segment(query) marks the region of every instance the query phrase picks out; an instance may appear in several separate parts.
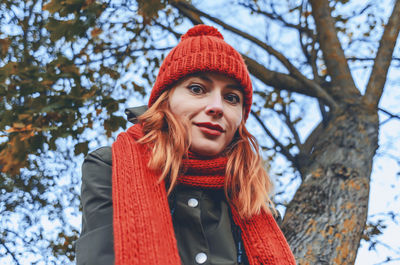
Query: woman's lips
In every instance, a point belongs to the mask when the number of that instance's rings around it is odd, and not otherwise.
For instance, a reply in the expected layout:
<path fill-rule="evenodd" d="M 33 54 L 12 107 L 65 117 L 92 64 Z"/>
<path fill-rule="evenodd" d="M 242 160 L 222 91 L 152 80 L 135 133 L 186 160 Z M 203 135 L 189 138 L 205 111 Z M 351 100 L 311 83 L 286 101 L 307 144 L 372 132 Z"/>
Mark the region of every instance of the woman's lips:
<path fill-rule="evenodd" d="M 214 136 L 218 136 L 222 134 L 224 131 L 222 127 L 216 124 L 208 123 L 195 123 L 196 127 L 197 125 L 201 131 L 206 134 Z"/>

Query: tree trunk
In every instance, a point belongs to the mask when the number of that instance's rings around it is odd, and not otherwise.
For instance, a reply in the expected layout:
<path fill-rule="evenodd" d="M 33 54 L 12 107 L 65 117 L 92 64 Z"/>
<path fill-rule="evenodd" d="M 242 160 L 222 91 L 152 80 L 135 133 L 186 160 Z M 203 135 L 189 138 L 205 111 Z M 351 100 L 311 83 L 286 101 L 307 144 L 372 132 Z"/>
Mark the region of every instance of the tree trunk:
<path fill-rule="evenodd" d="M 378 146 L 378 116 L 376 110 L 372 113 L 363 106 L 358 104 L 348 106 L 345 110 L 331 118 L 329 123 L 320 136 L 314 147 L 309 164 L 301 172 L 306 172 L 303 182 L 287 208 L 285 217 L 282 225 L 283 231 L 293 251 L 298 263 L 302 265 L 329 264 L 336 264 L 345 265 L 354 263 L 367 216 L 369 193 L 369 184 L 373 158 Z"/>

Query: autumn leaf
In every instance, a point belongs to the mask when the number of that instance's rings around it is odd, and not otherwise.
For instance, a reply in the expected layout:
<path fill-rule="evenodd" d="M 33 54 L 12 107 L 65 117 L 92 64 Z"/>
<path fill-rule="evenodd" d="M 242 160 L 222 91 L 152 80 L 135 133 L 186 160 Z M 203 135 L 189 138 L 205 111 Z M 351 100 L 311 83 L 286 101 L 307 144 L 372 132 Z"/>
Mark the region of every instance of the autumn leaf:
<path fill-rule="evenodd" d="M 25 124 L 24 123 L 20 123 L 16 122 L 17 123 L 13 123 L 13 128 L 17 129 L 21 129 L 25 127 Z"/>
<path fill-rule="evenodd" d="M 158 11 L 162 9 L 166 5 L 162 2 L 164 1 L 154 0 L 141 0 L 137 1 L 139 7 L 138 14 L 142 16 L 143 18 L 143 23 L 146 24 L 150 23 L 151 19 L 154 18 L 158 17 Z"/>
<path fill-rule="evenodd" d="M 311 12 L 309 11 L 307 11 L 303 13 L 303 15 L 306 19 L 307 18 L 311 15 Z"/>
<path fill-rule="evenodd" d="M 77 66 L 70 64 L 72 65 L 65 65 L 60 67 L 63 73 L 69 73 L 77 75 L 81 74 L 80 73 L 79 68 Z"/>
<path fill-rule="evenodd" d="M 45 86 L 50 86 L 54 84 L 54 81 L 50 80 L 44 80 L 40 83 Z"/>
<path fill-rule="evenodd" d="M 98 37 L 103 31 L 101 28 L 94 28 L 91 32 L 91 36 L 94 38 Z"/>
<path fill-rule="evenodd" d="M 9 76 L 18 73 L 18 63 L 16 62 L 8 62 L 4 67 L 0 68 L 0 76 L 4 75 L 5 76 Z"/>
<path fill-rule="evenodd" d="M 84 9 L 88 8 L 88 7 L 96 2 L 96 0 L 86 0 L 82 7 L 82 9 Z"/>
<path fill-rule="evenodd" d="M 32 115 L 31 114 L 23 113 L 24 114 L 19 114 L 18 117 L 19 120 L 24 120 L 33 118 L 32 117 Z"/>
<path fill-rule="evenodd" d="M 57 0 L 51 0 L 51 1 L 44 5 L 43 6 L 42 10 L 49 11 L 50 13 L 54 13 L 58 11 L 61 7 L 61 3 Z"/>
<path fill-rule="evenodd" d="M 0 46 L 1 48 L 0 53 L 0 57 L 2 57 L 6 55 L 10 44 L 10 42 L 8 38 L 4 39 L 0 39 Z"/>

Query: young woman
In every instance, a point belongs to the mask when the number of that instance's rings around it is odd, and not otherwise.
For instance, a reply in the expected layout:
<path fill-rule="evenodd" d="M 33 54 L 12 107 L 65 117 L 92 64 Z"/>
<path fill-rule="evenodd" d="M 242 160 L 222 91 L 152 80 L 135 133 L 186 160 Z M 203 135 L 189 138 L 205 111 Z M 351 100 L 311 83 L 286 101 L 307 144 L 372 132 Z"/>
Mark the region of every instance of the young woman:
<path fill-rule="evenodd" d="M 252 102 L 252 86 L 246 66 L 240 54 L 224 41 L 222 36 L 215 28 L 198 24 L 181 37 L 180 43 L 168 54 L 161 67 L 151 94 L 147 110 L 137 118 L 137 124 L 120 134 L 111 148 L 101 148 L 87 156 L 83 165 L 82 188 L 83 223 L 81 236 L 76 245 L 77 264 L 115 264 L 119 265 L 136 264 L 218 264 L 222 265 L 239 264 L 296 264 L 293 255 L 273 216 L 274 209 L 270 200 L 271 182 L 264 169 L 255 138 L 246 130 L 245 124 Z"/>

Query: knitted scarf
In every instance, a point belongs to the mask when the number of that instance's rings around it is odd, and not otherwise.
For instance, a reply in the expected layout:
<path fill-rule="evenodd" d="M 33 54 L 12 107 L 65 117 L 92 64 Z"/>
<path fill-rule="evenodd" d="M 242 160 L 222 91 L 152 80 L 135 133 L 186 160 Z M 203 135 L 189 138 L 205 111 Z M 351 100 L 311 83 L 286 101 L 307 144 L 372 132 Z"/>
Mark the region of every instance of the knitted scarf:
<path fill-rule="evenodd" d="M 135 141 L 143 136 L 141 125 L 134 125 L 125 132 L 120 134 L 112 146 L 112 188 L 115 265 L 150 264 L 176 265 L 181 263 L 174 231 L 164 182 L 159 183 L 157 172 L 150 170 L 147 166 L 150 156 L 149 150 L 145 145 L 139 144 Z M 233 221 L 240 227 L 247 258 L 250 264 L 292 265 L 296 264 L 294 257 L 282 233 L 272 215 L 264 212 L 245 220 L 240 218 L 235 209 L 231 207 Z M 223 188 L 226 158 L 214 158 L 210 160 L 201 160 L 190 157 L 183 162 L 186 174 L 178 178 L 179 184 L 211 188 Z"/>

